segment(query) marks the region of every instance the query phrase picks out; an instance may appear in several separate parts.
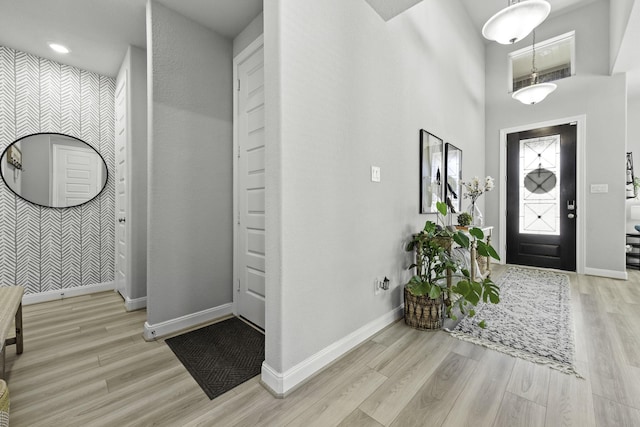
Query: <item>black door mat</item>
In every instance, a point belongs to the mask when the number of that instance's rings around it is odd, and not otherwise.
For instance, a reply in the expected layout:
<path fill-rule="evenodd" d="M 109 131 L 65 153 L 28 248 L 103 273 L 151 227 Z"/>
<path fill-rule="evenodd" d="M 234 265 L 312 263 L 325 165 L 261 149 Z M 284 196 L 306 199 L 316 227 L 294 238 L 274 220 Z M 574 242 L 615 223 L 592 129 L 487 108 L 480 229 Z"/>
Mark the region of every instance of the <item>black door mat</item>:
<path fill-rule="evenodd" d="M 264 334 L 235 317 L 174 337 L 170 338 L 165 341 L 210 399 L 218 396 L 259 374 L 264 357 Z"/>

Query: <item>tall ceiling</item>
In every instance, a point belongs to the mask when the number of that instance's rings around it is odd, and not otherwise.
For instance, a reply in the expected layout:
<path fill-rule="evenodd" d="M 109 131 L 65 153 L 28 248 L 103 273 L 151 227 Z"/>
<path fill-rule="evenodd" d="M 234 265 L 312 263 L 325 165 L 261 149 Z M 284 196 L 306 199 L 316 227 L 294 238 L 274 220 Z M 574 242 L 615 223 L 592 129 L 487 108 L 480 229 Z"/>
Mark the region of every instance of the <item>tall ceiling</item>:
<path fill-rule="evenodd" d="M 146 47 L 146 30 L 145 7 L 147 0 L 0 0 L 0 44 L 80 68 L 115 77 L 128 45 Z M 238 34 L 263 10 L 263 0 L 155 0 L 231 40 Z M 507 6 L 509 0 L 461 0 L 479 34 L 486 20 L 496 12 Z M 598 0 L 548 0 L 551 4 L 553 17 Z M 626 61 L 630 87 L 637 87 L 636 92 L 640 94 L 640 66 L 636 67 L 634 61 Z M 71 49 L 71 53 L 64 55 L 53 52 L 48 46 L 51 41 L 65 44 Z M 399 0 L 376 0 L 378 4 Z M 416 0 L 401 0 L 412 5 Z"/>
<path fill-rule="evenodd" d="M 146 0 L 0 0 L 0 44 L 9 47 L 108 76 L 115 76 L 123 59 L 128 45 L 132 45 L 144 48 L 146 44 L 146 25 L 145 10 Z M 230 39 L 240 33 L 262 10 L 262 0 L 157 0 L 161 3 L 174 10 Z M 64 55 L 53 52 L 48 46 L 51 41 L 68 46 L 72 53 Z"/>

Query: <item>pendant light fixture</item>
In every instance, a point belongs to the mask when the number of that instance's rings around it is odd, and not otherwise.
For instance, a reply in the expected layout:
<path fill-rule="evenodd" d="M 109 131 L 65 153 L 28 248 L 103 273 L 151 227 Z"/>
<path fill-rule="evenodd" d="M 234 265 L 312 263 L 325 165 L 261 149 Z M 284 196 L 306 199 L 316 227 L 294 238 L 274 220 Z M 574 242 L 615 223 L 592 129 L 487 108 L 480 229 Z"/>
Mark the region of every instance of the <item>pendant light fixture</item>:
<path fill-rule="evenodd" d="M 535 29 L 533 32 L 532 59 L 531 85 L 522 88 L 512 94 L 512 98 L 517 100 L 525 104 L 533 105 L 542 101 L 552 92 L 557 88 L 557 85 L 553 83 L 538 83 L 538 75 L 535 63 Z"/>
<path fill-rule="evenodd" d="M 483 36 L 489 40 L 493 40 L 501 44 L 512 44 L 521 40 L 546 19 L 550 12 L 551 8 L 550 4 L 545 0 L 508 0 L 508 6 L 497 13 L 488 20 L 483 27 L 482 32 Z"/>

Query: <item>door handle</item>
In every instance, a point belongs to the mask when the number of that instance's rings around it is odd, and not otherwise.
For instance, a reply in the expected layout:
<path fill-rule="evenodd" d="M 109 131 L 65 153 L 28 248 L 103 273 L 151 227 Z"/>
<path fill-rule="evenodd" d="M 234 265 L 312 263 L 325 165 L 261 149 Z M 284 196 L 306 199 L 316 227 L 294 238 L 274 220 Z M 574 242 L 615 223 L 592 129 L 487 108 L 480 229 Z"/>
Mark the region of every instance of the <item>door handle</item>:
<path fill-rule="evenodd" d="M 575 214 L 571 213 L 569 213 L 568 216 L 569 219 L 573 219 L 575 218 Z"/>
<path fill-rule="evenodd" d="M 123 223 L 127 222 L 126 221 L 126 219 L 124 218 L 120 218 L 119 217 L 118 222 Z"/>

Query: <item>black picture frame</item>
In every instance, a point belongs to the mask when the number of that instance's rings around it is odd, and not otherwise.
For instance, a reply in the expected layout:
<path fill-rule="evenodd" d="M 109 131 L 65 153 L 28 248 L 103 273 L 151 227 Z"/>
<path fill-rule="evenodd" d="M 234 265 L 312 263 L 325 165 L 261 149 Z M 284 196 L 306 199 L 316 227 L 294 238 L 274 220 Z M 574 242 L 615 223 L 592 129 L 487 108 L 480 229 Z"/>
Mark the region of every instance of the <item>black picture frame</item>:
<path fill-rule="evenodd" d="M 420 188 L 419 209 L 420 213 L 433 213 L 437 212 L 436 203 L 443 200 L 443 192 L 442 188 L 444 165 L 444 158 L 443 153 L 444 143 L 442 139 L 421 128 L 420 133 Z"/>
<path fill-rule="evenodd" d="M 443 185 L 444 194 L 443 198 L 451 213 L 460 213 L 462 206 L 462 150 L 450 143 L 445 143 L 445 181 Z"/>
<path fill-rule="evenodd" d="M 636 189 L 634 183 L 635 177 L 634 172 L 633 161 L 633 157 L 632 152 L 627 152 L 626 155 L 626 198 L 628 199 L 635 198 L 637 195 Z"/>

